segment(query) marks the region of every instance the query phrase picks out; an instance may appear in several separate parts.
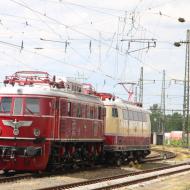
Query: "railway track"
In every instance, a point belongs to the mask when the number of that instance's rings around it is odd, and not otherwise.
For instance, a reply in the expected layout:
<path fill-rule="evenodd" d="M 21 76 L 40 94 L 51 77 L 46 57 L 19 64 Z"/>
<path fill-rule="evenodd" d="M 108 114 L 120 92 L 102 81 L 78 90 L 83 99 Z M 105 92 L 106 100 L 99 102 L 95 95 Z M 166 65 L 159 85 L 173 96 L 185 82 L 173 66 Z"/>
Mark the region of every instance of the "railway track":
<path fill-rule="evenodd" d="M 82 168 L 75 169 L 71 171 L 56 172 L 52 174 L 53 173 L 46 172 L 48 173 L 36 174 L 31 173 L 23 174 L 17 174 L 11 173 L 10 176 L 0 175 L 0 184 L 3 183 L 12 182 L 25 179 L 38 178 L 48 177 L 53 176 L 57 176 L 62 175 L 79 172 L 79 171 L 83 171 L 96 170 L 101 168 L 103 168 L 101 167 L 96 166 L 91 168 L 87 168 L 81 169 Z M 143 162 L 151 162 L 163 160 L 163 156 L 160 154 L 155 154 L 157 155 L 150 156 L 143 160 Z M 175 156 L 174 153 L 168 152 L 167 153 L 167 158 L 165 159 L 170 159 L 170 158 Z M 107 167 L 103 166 L 103 167 L 108 168 L 110 168 L 110 166 Z"/>
<path fill-rule="evenodd" d="M 190 167 L 189 163 L 184 163 L 186 164 L 178 164 L 170 166 L 163 167 L 155 169 L 150 169 L 145 171 L 135 172 L 132 173 L 119 175 L 110 177 L 102 178 L 95 179 L 82 182 L 79 182 L 71 184 L 57 186 L 44 188 L 38 189 L 39 190 L 61 190 L 65 189 L 76 190 L 86 190 L 84 189 L 93 190 L 113 189 L 124 186 L 127 186 L 150 180 L 163 176 L 165 176 L 186 171 L 190 171 Z"/>
<path fill-rule="evenodd" d="M 8 176 L 0 175 L 0 183 L 14 182 L 14 181 L 26 179 L 32 178 L 35 176 L 32 174 L 16 174 L 13 176 Z"/>
<path fill-rule="evenodd" d="M 176 154 L 172 152 L 167 151 L 163 151 L 159 150 L 158 152 L 160 152 L 160 154 L 148 157 L 143 160 L 143 162 L 151 162 L 164 160 L 169 159 L 175 158 L 176 156 Z"/>

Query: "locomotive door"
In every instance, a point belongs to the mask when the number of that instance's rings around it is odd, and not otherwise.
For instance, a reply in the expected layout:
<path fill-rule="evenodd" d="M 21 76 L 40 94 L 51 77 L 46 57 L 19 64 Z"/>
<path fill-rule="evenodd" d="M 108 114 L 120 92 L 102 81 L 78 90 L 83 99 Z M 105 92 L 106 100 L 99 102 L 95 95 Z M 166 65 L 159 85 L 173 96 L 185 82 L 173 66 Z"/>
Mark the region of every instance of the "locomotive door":
<path fill-rule="evenodd" d="M 49 139 L 53 139 L 57 138 L 57 121 L 56 114 L 57 116 L 56 102 L 56 98 L 54 97 L 41 97 L 40 100 L 40 104 L 39 102 L 40 108 L 40 113 L 41 115 L 40 120 L 36 120 L 34 115 L 35 122 L 39 127 L 39 128 L 44 136 Z M 35 101 L 31 102 L 31 100 L 37 99 L 39 98 L 28 97 L 28 100 L 30 100 L 29 104 L 27 101 L 27 103 L 28 107 L 31 103 L 32 106 L 33 104 L 37 106 L 37 105 Z M 34 106 L 30 108 L 30 112 L 32 108 L 33 109 Z M 32 112 L 28 113 L 26 114 L 32 114 Z M 26 104 L 25 105 L 26 107 Z"/>
<path fill-rule="evenodd" d="M 51 102 L 52 106 L 52 113 L 53 117 L 51 121 L 51 125 L 52 125 L 51 129 L 51 133 L 50 138 L 54 138 L 55 140 L 56 136 L 57 132 L 56 133 L 57 129 L 57 116 L 56 118 L 57 113 L 56 100 L 56 98 L 52 98 L 52 104 Z"/>
<path fill-rule="evenodd" d="M 53 124 L 52 131 L 53 129 L 52 133 L 54 135 L 52 135 L 54 140 L 58 138 L 58 122 L 59 108 L 59 100 L 55 98 L 53 98 L 53 106 L 54 104 L 53 109 L 53 117 L 54 115 L 53 119 L 52 124 L 53 122 L 52 126 Z"/>
<path fill-rule="evenodd" d="M 59 127 L 58 125 L 59 130 L 58 131 L 59 135 L 59 139 L 67 138 L 67 140 L 70 136 L 71 131 L 70 124 L 71 120 L 70 116 L 71 110 L 71 102 L 68 102 L 68 100 L 64 98 L 60 98 L 59 105 Z"/>

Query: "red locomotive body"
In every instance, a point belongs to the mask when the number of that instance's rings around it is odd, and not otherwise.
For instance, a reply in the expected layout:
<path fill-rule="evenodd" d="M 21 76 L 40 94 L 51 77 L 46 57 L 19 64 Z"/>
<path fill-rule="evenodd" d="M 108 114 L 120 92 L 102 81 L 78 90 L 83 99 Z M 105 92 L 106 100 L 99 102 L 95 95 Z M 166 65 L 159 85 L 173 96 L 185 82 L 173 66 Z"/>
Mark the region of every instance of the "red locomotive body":
<path fill-rule="evenodd" d="M 0 94 L 0 170 L 8 171 L 9 170 L 26 170 L 35 171 L 44 170 L 47 168 L 57 168 L 76 162 L 99 160 L 103 153 L 104 130 L 103 111 L 103 104 L 98 97 L 91 95 L 82 93 L 82 88 L 80 84 L 70 81 L 60 79 L 58 83 L 55 78 L 51 79 L 47 72 L 16 72 L 13 76 L 7 77 L 4 83 L 8 86 L 1 89 Z"/>

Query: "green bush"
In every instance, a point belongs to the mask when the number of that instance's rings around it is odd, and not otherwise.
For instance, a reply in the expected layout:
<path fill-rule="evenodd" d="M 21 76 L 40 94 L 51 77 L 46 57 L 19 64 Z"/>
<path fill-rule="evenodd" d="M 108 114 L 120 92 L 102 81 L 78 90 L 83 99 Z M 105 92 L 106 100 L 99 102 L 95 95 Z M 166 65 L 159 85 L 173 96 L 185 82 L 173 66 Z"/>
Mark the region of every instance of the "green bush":
<path fill-rule="evenodd" d="M 164 142 L 165 145 L 178 146 L 182 146 L 183 144 L 182 140 L 169 140 L 171 141 L 165 140 L 165 144 Z M 171 143 L 168 143 L 169 142 Z"/>

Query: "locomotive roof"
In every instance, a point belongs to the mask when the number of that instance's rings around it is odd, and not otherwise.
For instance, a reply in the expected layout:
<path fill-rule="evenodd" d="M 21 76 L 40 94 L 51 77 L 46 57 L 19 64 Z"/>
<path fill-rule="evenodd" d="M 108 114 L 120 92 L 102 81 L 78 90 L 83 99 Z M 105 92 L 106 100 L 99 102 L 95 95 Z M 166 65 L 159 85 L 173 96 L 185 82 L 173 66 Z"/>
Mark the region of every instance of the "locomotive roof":
<path fill-rule="evenodd" d="M 105 106 L 113 106 L 123 108 L 128 108 L 132 110 L 139 110 L 149 113 L 149 111 L 143 108 L 130 103 L 123 100 L 119 98 L 114 99 L 116 100 L 111 99 L 107 99 L 104 101 L 103 102 Z"/>
<path fill-rule="evenodd" d="M 70 90 L 61 88 L 61 89 L 51 87 L 48 85 L 41 85 L 27 86 L 29 85 L 21 86 L 17 85 L 13 86 L 9 85 L 10 86 L 2 87 L 0 89 L 0 95 L 8 95 L 6 96 L 13 95 L 20 95 L 24 96 L 25 95 L 40 96 L 44 96 L 59 97 L 68 98 L 78 100 L 85 101 L 93 103 L 102 104 L 102 102 L 99 97 L 93 95 L 85 94 L 78 92 L 74 92 Z"/>

